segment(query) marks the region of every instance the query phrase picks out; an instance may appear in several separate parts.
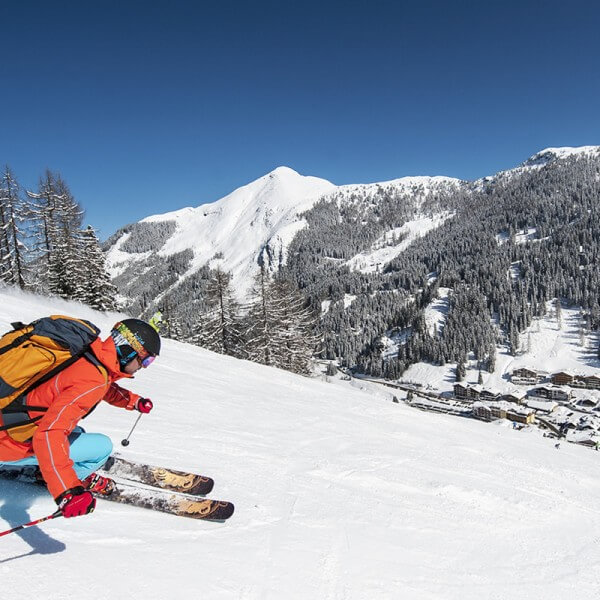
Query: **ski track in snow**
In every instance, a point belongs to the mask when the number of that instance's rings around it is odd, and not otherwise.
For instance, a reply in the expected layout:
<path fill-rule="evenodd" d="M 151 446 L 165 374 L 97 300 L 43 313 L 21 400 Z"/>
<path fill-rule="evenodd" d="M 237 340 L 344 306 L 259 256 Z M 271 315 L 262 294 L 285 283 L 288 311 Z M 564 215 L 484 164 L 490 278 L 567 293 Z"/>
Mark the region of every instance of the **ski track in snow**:
<path fill-rule="evenodd" d="M 364 382 L 359 389 L 338 380 L 328 383 L 226 357 L 168 340 L 158 361 L 126 385 L 153 399 L 156 409 L 141 420 L 126 449 L 118 445 L 135 420 L 135 415 L 103 404 L 83 423 L 87 430 L 108 433 L 122 456 L 213 476 L 216 483 L 211 497 L 234 501 L 237 513 L 225 524 L 201 522 L 100 501 L 94 514 L 74 519 L 57 519 L 0 540 L 0 569 L 6 590 L 17 591 L 27 582 L 27 595 L 55 600 L 127 598 L 154 600 L 183 597 L 260 600 L 301 599 L 350 600 L 368 599 L 465 600 L 596 599 L 600 590 L 600 484 L 597 476 L 600 453 L 565 443 L 558 451 L 540 433 L 423 412 L 390 401 L 391 394 Z M 78 305 L 1 290 L 0 328 L 17 319 L 28 320 L 51 313 L 65 313 L 91 319 L 107 332 L 117 315 L 100 315 Z M 56 510 L 46 491 L 16 482 L 0 482 L 0 527 L 4 529 Z"/>

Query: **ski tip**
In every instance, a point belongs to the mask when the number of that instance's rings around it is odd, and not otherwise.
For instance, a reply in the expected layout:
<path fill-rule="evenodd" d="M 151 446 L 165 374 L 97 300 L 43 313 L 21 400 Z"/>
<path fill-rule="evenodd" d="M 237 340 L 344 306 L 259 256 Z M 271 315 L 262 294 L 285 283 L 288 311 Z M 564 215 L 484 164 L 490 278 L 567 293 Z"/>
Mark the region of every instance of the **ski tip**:
<path fill-rule="evenodd" d="M 203 480 L 192 490 L 188 493 L 203 495 L 209 494 L 213 490 L 214 486 L 214 480 L 210 478 L 203 478 Z"/>
<path fill-rule="evenodd" d="M 214 520 L 217 521 L 223 522 L 228 519 L 234 514 L 235 508 L 233 504 L 229 502 L 223 502 L 219 508 Z"/>

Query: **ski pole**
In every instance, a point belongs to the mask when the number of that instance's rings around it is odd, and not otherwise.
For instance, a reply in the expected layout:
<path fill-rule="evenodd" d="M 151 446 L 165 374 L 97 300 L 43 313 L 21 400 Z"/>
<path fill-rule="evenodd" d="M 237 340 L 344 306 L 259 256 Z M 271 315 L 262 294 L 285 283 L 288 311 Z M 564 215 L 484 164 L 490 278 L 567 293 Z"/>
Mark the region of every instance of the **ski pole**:
<path fill-rule="evenodd" d="M 50 515 L 21 525 L 6 531 L 0 533 L 0 537 L 6 535 L 10 534 L 28 527 L 34 526 L 39 524 L 45 521 L 56 518 L 62 516 L 62 512 L 59 510 L 54 513 Z"/>
<path fill-rule="evenodd" d="M 121 441 L 122 446 L 128 446 L 129 444 L 129 438 L 133 432 L 139 421 L 143 413 L 140 413 L 127 437 Z"/>

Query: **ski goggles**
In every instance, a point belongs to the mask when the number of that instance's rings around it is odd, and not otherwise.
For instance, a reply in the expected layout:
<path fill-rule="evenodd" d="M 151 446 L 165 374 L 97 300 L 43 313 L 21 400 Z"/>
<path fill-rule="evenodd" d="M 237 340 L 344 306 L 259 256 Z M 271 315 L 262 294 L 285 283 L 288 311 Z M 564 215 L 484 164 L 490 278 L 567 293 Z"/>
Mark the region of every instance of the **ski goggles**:
<path fill-rule="evenodd" d="M 149 355 L 142 359 L 139 356 L 142 367 L 142 368 L 146 368 L 151 365 L 154 361 L 156 357 L 153 355 Z"/>
<path fill-rule="evenodd" d="M 152 355 L 147 354 L 144 358 L 137 352 L 133 350 L 128 354 L 124 356 L 119 348 L 116 348 L 119 356 L 120 364 L 124 366 L 131 361 L 135 359 L 138 359 L 142 367 L 143 368 L 147 368 L 151 364 L 152 364 L 156 357 Z"/>

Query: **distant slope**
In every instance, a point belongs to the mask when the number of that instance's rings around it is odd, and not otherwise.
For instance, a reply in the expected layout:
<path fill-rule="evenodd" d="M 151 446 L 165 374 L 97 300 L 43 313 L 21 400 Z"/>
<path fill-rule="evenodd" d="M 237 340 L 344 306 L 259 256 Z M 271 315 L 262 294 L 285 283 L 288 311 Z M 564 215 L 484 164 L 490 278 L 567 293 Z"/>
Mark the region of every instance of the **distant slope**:
<path fill-rule="evenodd" d="M 391 402 L 388 395 L 371 390 L 367 384 L 328 383 L 213 354 L 202 349 L 166 340 L 160 359 L 126 385 L 153 399 L 156 409 L 140 421 L 123 455 L 183 469 L 195 469 L 215 477 L 214 496 L 235 501 L 237 512 L 227 524 L 200 523 L 105 502 L 90 516 L 51 522 L 2 539 L 1 567 L 8 582 L 26 581 L 30 597 L 91 600 L 128 597 L 161 600 L 174 596 L 228 599 L 350 600 L 399 598 L 461 600 L 501 599 L 596 600 L 600 587 L 596 572 L 600 497 L 596 452 L 565 444 L 559 450 L 533 430 L 518 431 L 465 419 L 426 414 Z M 58 312 L 89 317 L 108 331 L 113 317 L 93 313 L 77 305 L 5 291 L 0 293 L 0 330 L 13 321 Z M 0 530 L 55 511 L 54 501 L 42 490 L 4 481 L 0 486 Z M 117 445 L 130 428 L 136 415 L 103 404 L 83 423 L 88 431 L 107 432 Z"/>

